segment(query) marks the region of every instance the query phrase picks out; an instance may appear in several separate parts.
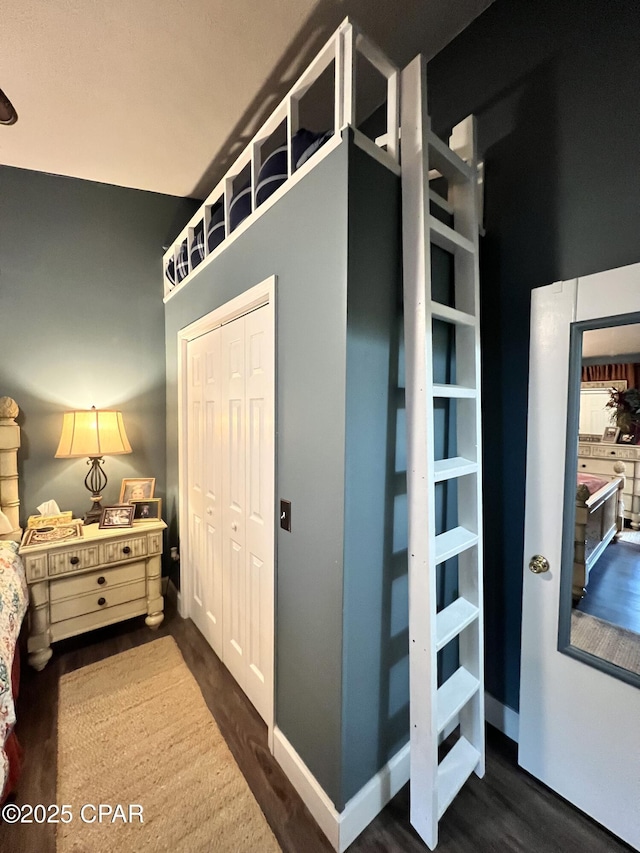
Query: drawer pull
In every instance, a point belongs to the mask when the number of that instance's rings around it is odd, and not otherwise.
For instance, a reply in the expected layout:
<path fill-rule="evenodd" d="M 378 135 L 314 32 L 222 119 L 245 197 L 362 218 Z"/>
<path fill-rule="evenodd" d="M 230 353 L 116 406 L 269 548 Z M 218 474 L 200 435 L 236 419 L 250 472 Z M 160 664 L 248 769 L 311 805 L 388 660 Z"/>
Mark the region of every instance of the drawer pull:
<path fill-rule="evenodd" d="M 122 549 L 123 554 L 127 554 L 131 553 L 131 549 L 129 546 L 124 546 Z"/>
<path fill-rule="evenodd" d="M 106 583 L 106 579 L 104 576 L 100 576 L 97 580 L 98 585 L 102 585 Z"/>
<path fill-rule="evenodd" d="M 106 600 L 104 597 L 100 597 L 98 600 L 98 605 L 103 606 L 106 604 Z"/>
<path fill-rule="evenodd" d="M 69 561 L 71 565 L 76 565 L 80 562 L 80 558 L 76 556 L 72 556 Z"/>

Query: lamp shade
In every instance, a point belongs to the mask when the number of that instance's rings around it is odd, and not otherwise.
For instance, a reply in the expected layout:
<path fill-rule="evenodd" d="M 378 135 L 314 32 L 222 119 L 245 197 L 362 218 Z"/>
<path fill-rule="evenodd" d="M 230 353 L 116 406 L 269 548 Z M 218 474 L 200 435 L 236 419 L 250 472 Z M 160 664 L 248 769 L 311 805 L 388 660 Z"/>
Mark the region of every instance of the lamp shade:
<path fill-rule="evenodd" d="M 59 445 L 55 454 L 56 458 L 90 457 L 123 454 L 132 452 L 126 433 L 121 412 L 115 411 L 97 410 L 93 407 L 90 411 L 76 411 L 65 413 Z"/>

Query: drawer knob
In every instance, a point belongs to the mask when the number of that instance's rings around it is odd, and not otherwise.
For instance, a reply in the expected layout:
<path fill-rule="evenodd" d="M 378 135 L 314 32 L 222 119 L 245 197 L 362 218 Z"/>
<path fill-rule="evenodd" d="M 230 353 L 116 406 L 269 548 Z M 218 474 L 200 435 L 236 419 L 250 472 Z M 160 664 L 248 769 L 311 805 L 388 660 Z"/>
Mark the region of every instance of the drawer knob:
<path fill-rule="evenodd" d="M 106 600 L 104 597 L 100 597 L 98 600 L 98 605 L 102 606 L 106 604 Z"/>
<path fill-rule="evenodd" d="M 102 585 L 106 583 L 106 579 L 104 576 L 100 576 L 97 580 L 98 585 Z"/>
<path fill-rule="evenodd" d="M 131 548 L 128 546 L 124 546 L 122 550 L 123 554 L 127 554 L 131 553 Z"/>
<path fill-rule="evenodd" d="M 80 562 L 80 558 L 76 556 L 74 556 L 70 558 L 70 564 L 75 565 L 76 565 Z"/>

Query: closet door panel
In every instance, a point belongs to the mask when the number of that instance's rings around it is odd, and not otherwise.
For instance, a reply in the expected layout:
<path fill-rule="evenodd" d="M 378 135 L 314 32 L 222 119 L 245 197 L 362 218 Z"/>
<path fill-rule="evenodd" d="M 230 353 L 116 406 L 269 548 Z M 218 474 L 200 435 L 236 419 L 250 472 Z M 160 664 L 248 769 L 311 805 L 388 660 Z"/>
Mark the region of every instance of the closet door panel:
<path fill-rule="evenodd" d="M 203 490 L 206 581 L 206 603 L 207 637 L 214 650 L 221 657 L 223 653 L 222 628 L 223 620 L 223 588 L 221 522 L 222 509 L 221 440 L 222 431 L 221 420 L 222 405 L 221 396 L 221 375 L 220 356 L 221 338 L 220 329 L 215 329 L 202 337 L 203 391 Z"/>
<path fill-rule="evenodd" d="M 246 679 L 245 645 L 247 626 L 246 593 L 245 500 L 245 387 L 244 318 L 240 318 L 221 328 L 222 395 L 225 415 L 223 424 L 222 447 L 222 473 L 223 495 L 222 530 L 223 567 L 223 633 L 224 645 L 223 660 L 242 688 L 247 692 Z"/>
<path fill-rule="evenodd" d="M 200 341 L 196 340 L 188 343 L 187 356 L 187 413 L 188 454 L 187 471 L 188 505 L 189 567 L 192 579 L 192 600 L 190 609 L 193 620 L 203 634 L 207 637 L 206 600 L 206 577 L 203 556 L 203 518 L 204 512 L 202 478 L 203 430 L 203 391 L 202 350 Z"/>
<path fill-rule="evenodd" d="M 246 606 L 248 615 L 246 645 L 248 694 L 263 718 L 267 714 L 271 699 L 272 671 L 273 614 L 274 604 L 273 575 L 273 548 L 272 509 L 274 497 L 272 493 L 273 473 L 272 443 L 273 431 L 272 413 L 273 405 L 273 341 L 267 327 L 266 309 L 260 309 L 245 316 L 245 353 L 246 373 L 245 390 L 247 421 L 246 440 L 246 521 L 247 589 Z"/>

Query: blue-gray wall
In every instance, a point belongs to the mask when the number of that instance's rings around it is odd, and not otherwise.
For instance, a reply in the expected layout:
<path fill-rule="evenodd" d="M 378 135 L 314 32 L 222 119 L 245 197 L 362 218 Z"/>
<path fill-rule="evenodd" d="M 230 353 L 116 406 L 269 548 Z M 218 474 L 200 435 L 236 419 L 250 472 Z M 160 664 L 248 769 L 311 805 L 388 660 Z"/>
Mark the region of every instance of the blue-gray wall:
<path fill-rule="evenodd" d="M 400 413 L 404 413 L 404 395 L 400 387 L 402 267 L 400 180 L 392 173 L 355 146 L 350 149 L 348 213 L 349 245 L 347 311 L 346 418 L 342 716 L 342 788 L 340 808 L 407 742 L 409 729 L 406 473 L 405 436 L 398 428 Z"/>
<path fill-rule="evenodd" d="M 640 11 L 636 0 L 562 0 L 498 0 L 428 64 L 429 103 L 435 131 L 443 134 L 471 112 L 477 115 L 480 149 L 485 161 L 485 236 L 481 248 L 483 358 L 485 510 L 486 670 L 487 690 L 511 707 L 518 708 L 523 544 L 530 292 L 533 287 L 639 261 L 640 137 L 638 82 L 640 75 Z"/>
<path fill-rule="evenodd" d="M 177 510 L 177 331 L 273 274 L 277 276 L 276 313 L 276 368 L 277 372 L 276 425 L 276 497 L 292 501 L 292 533 L 277 529 L 276 722 L 333 801 L 340 800 L 340 779 L 344 491 L 348 145 L 344 142 L 255 222 L 166 304 L 167 400 L 167 455 L 171 513 Z"/>
<path fill-rule="evenodd" d="M 87 470 L 86 461 L 54 459 L 64 411 L 75 408 L 114 407 L 122 410 L 133 454 L 104 460 L 109 482 L 104 494 L 104 504 L 118 500 L 122 476 L 156 476 L 157 495 L 165 496 L 165 436 L 164 329 L 161 276 L 162 247 L 177 217 L 184 219 L 190 203 L 172 197 L 7 167 L 0 167 L 0 320 L 2 327 L 2 351 L 0 355 L 0 394 L 14 397 L 21 408 L 22 444 L 19 460 L 23 520 L 44 500 L 52 498 L 81 517 L 91 504 L 83 482 Z"/>

